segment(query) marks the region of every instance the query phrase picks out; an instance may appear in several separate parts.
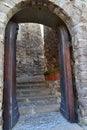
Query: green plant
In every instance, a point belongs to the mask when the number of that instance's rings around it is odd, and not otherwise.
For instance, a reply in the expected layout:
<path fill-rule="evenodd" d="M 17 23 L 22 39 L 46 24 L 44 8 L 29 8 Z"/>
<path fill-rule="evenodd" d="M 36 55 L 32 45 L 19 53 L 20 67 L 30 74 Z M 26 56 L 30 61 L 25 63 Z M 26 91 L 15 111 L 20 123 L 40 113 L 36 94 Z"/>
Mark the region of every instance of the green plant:
<path fill-rule="evenodd" d="M 52 74 L 52 71 L 45 71 L 44 74 L 45 76 L 48 75 Z"/>
<path fill-rule="evenodd" d="M 58 67 L 53 70 L 48 70 L 44 72 L 45 77 L 47 75 L 51 75 L 56 73 L 59 72 L 60 68 L 59 70 L 59 67 Z"/>

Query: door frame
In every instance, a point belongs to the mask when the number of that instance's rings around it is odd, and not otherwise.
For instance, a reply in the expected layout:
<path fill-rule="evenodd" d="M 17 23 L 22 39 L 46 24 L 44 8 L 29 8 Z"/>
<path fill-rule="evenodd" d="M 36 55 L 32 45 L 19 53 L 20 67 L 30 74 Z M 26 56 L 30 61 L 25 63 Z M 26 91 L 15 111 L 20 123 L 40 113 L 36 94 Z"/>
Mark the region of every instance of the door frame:
<path fill-rule="evenodd" d="M 18 24 L 13 22 L 9 22 L 9 24 L 7 26 L 5 36 L 5 49 L 4 66 L 4 99 L 3 103 L 4 113 L 3 115 L 4 119 L 4 130 L 8 130 L 13 127 L 16 123 L 19 117 L 18 108 L 16 100 L 16 40 L 17 36 Z M 60 39 L 60 48 L 59 50 L 61 51 L 60 56 L 62 52 L 62 55 L 64 60 L 63 65 L 64 71 L 64 75 L 65 93 L 65 101 L 66 109 L 67 113 L 65 114 L 63 113 L 62 104 L 61 107 L 61 111 L 64 117 L 71 122 L 73 122 L 75 121 L 74 98 L 72 82 L 71 64 L 70 57 L 69 39 L 69 36 L 67 30 L 65 26 L 60 26 L 58 29 L 58 36 Z M 16 112 L 17 114 L 16 120 L 15 123 L 12 123 L 14 119 L 12 114 L 11 116 L 11 118 L 5 118 L 10 116 L 8 115 L 14 113 L 15 111 L 13 111 L 13 105 L 14 103 L 14 107 L 17 107 Z M 61 64 L 61 55 L 60 57 L 60 66 Z M 5 124 L 6 122 L 7 127 L 6 129 Z M 63 103 L 62 99 L 61 99 L 61 103 Z M 62 69 L 61 71 L 61 76 L 62 74 Z M 7 96 L 9 98 L 6 98 L 6 94 Z M 62 48 L 61 50 L 61 46 L 62 44 Z M 8 121 L 8 122 L 5 121 L 9 120 Z M 63 96 L 62 94 L 61 98 L 62 96 Z M 8 113 L 6 112 L 8 111 Z M 9 113 L 10 111 L 11 113 Z M 14 44 L 11 44 L 12 43 Z M 12 76 L 13 75 L 15 76 Z M 62 90 L 62 87 L 61 88 Z M 7 109 L 8 107 L 8 110 Z"/>

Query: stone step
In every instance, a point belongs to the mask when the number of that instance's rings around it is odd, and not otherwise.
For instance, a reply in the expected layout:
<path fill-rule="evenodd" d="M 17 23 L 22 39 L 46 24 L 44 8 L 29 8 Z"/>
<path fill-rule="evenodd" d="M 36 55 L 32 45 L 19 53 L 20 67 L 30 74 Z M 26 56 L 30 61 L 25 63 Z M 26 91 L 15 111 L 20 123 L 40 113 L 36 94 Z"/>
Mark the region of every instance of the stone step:
<path fill-rule="evenodd" d="M 34 82 L 32 83 L 37 82 L 41 82 L 45 81 L 44 75 L 34 75 L 36 76 L 32 75 L 34 76 L 23 76 L 16 79 L 17 83 L 21 83 Z"/>
<path fill-rule="evenodd" d="M 31 81 L 23 82 L 25 81 L 21 82 L 16 82 L 16 84 L 35 84 L 40 83 L 38 84 L 42 83 L 46 83 L 45 84 L 47 83 L 44 81 Z"/>
<path fill-rule="evenodd" d="M 48 88 L 48 84 L 47 84 L 44 82 L 38 82 L 36 83 L 30 82 L 31 83 L 27 82 L 29 83 L 26 83 L 22 84 L 24 83 L 16 84 L 17 89 L 25 88 L 23 89 L 28 88 L 44 88 L 42 87 L 47 88 Z"/>
<path fill-rule="evenodd" d="M 23 106 L 19 107 L 19 110 L 20 114 L 31 114 L 42 113 L 51 112 L 55 112 L 59 111 L 59 105 L 57 104 L 51 104 L 47 105 L 40 105 L 36 106 L 38 105 L 33 105 Z"/>
<path fill-rule="evenodd" d="M 56 97 L 52 95 L 39 95 L 41 96 L 37 95 L 39 96 L 28 96 L 30 97 L 25 96 L 21 96 L 17 97 L 17 101 L 20 102 L 29 102 L 33 101 L 46 100 L 50 100 L 55 99 L 56 101 Z"/>
<path fill-rule="evenodd" d="M 26 89 L 22 88 L 24 89 L 17 89 L 17 91 L 16 91 L 18 96 L 24 96 L 22 95 L 30 96 L 34 95 L 32 96 L 37 95 L 38 95 L 49 94 L 47 95 L 51 94 L 51 90 L 48 88 L 36 88 L 38 89 L 34 88 L 29 88 L 31 89 L 27 88 Z"/>
<path fill-rule="evenodd" d="M 32 100 L 34 101 L 22 102 L 18 102 L 18 106 L 20 107 L 20 106 L 33 105 L 43 105 L 56 104 L 57 102 L 58 101 L 54 99 L 56 98 L 50 98 L 50 99 L 49 101 L 49 97 L 48 99 L 40 100 L 34 100 L 36 101 Z"/>

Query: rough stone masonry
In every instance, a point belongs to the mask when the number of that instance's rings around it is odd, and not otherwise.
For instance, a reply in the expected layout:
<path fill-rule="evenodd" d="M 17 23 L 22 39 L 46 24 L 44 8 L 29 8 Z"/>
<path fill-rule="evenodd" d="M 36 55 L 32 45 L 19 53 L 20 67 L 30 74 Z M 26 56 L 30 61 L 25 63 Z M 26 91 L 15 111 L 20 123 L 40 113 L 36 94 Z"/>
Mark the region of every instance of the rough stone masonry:
<path fill-rule="evenodd" d="M 19 31 L 17 43 L 17 66 L 16 75 L 17 77 L 21 77 L 22 75 L 22 77 L 27 76 L 40 75 L 44 73 L 45 62 L 44 51 L 44 46 L 42 37 L 41 33 L 41 29 L 39 24 L 26 23 L 24 24 L 20 24 L 19 27 Z"/>

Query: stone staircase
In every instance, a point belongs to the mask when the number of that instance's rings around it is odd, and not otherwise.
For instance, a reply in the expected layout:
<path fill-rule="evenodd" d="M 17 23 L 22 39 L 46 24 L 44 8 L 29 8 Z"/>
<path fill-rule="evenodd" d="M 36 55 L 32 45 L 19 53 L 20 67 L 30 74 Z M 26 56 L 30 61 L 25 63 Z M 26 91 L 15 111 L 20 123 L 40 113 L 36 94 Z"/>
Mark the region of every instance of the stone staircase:
<path fill-rule="evenodd" d="M 17 124 L 16 125 L 12 130 L 84 130 L 79 125 L 75 123 L 71 123 L 66 120 L 61 114 L 62 113 L 58 112 L 59 108 L 56 97 L 52 94 L 50 88 L 49 88 L 47 83 L 45 82 L 44 77 L 41 76 L 36 77 L 24 78 L 17 79 L 17 99 L 19 107 L 20 115 L 20 117 Z"/>
<path fill-rule="evenodd" d="M 28 114 L 26 113 L 31 114 L 40 113 L 53 112 L 58 111 L 59 105 L 57 103 L 56 97 L 52 94 L 50 88 L 49 88 L 47 83 L 45 81 L 43 76 L 36 76 L 35 78 L 35 76 L 30 78 L 23 80 L 25 79 L 18 80 L 17 83 L 17 99 L 19 107 L 20 114 Z"/>

